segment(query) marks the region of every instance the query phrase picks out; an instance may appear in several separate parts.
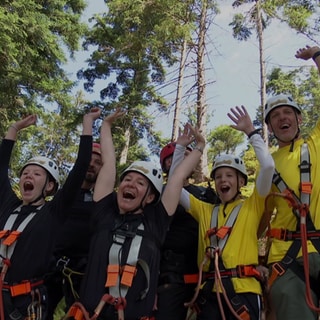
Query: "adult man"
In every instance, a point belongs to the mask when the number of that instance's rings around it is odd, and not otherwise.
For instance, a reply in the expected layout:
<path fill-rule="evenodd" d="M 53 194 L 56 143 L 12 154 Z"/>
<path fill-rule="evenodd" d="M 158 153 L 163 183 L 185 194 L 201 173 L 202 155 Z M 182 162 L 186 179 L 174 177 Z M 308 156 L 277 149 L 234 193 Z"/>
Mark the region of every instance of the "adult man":
<path fill-rule="evenodd" d="M 277 196 L 271 197 L 267 207 L 276 208 L 276 214 L 271 224 L 270 234 L 273 239 L 268 258 L 268 264 L 272 267 L 269 279 L 271 303 L 277 318 L 283 320 L 318 319 L 317 310 L 319 298 L 319 274 L 320 270 L 319 237 L 310 235 L 316 230 L 320 229 L 319 206 L 320 185 L 316 182 L 320 174 L 318 165 L 320 154 L 320 123 L 319 121 L 305 142 L 302 138 L 299 127 L 302 122 L 302 114 L 300 108 L 289 95 L 277 95 L 268 100 L 265 109 L 265 120 L 269 130 L 278 141 L 279 148 L 273 155 L 276 167 L 276 171 L 273 182 L 272 191 L 284 193 L 283 197 Z M 296 57 L 305 60 L 312 58 L 320 71 L 320 47 L 307 47 L 297 50 Z"/>
<path fill-rule="evenodd" d="M 184 208 L 179 205 L 171 221 L 162 250 L 160 273 L 159 281 L 156 318 L 158 320 L 185 320 L 188 309 L 183 305 L 193 297 L 196 282 L 196 275 L 198 274 L 197 257 L 198 229 L 198 224 L 192 216 L 185 212 Z M 185 179 L 183 188 L 187 190 L 197 198 L 207 202 L 216 203 L 218 198 L 213 189 L 211 189 L 190 184 L 189 179 Z M 173 154 L 176 146 L 175 142 L 171 142 L 162 149 L 160 155 L 160 162 L 163 172 L 168 175 L 171 167 Z M 185 153 L 185 157 L 189 155 L 192 151 L 192 147 L 187 147 Z"/>
<path fill-rule="evenodd" d="M 93 205 L 93 191 L 98 174 L 102 166 L 100 143 L 93 143 L 92 150 L 91 160 L 81 187 L 77 194 L 76 199 L 70 211 L 66 213 L 68 218 L 61 229 L 59 230 L 54 254 L 58 273 L 53 283 L 52 290 L 53 308 L 63 295 L 65 299 L 66 307 L 66 311 L 78 298 L 78 294 L 82 277 L 87 263 L 87 256 L 89 249 L 91 235 L 90 218 Z M 63 278 L 63 284 L 61 289 L 61 281 Z"/>

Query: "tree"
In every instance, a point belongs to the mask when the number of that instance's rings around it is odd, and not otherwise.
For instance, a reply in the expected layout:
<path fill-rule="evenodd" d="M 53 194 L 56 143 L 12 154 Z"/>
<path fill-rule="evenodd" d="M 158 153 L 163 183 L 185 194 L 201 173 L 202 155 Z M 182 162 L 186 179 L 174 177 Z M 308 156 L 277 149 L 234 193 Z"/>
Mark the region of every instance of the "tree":
<path fill-rule="evenodd" d="M 246 4 L 252 4 L 251 8 L 245 14 L 241 13 L 235 14 L 233 21 L 229 24 L 232 25 L 234 37 L 240 40 L 248 40 L 254 31 L 258 39 L 259 45 L 260 84 L 260 109 L 258 113 L 260 116 L 255 123 L 259 122 L 263 129 L 263 137 L 267 144 L 268 142 L 268 135 L 267 128 L 263 121 L 264 117 L 264 108 L 266 101 L 266 72 L 264 55 L 263 32 L 266 27 L 271 23 L 272 19 L 276 19 L 287 24 L 298 32 L 305 34 L 311 37 L 313 33 L 310 20 L 316 12 L 320 5 L 318 1 L 284 0 L 236 0 L 232 5 L 236 8 Z"/>
<path fill-rule="evenodd" d="M 66 51 L 72 55 L 79 45 L 79 40 L 85 29 L 85 25 L 80 22 L 80 18 L 85 6 L 85 1 L 62 0 L 55 0 L 48 2 L 28 0 L 12 1 L 4 1 L 0 6 L 0 39 L 1 43 L 0 54 L 0 113 L 2 120 L 0 126 L 3 133 L 9 120 L 23 114 L 37 111 L 42 105 L 41 100 L 50 103 L 56 103 L 60 106 L 70 106 L 71 100 L 69 94 L 73 84 L 68 78 L 63 68 L 63 63 L 67 62 Z"/>
<path fill-rule="evenodd" d="M 244 134 L 234 129 L 227 125 L 220 125 L 209 133 L 207 140 L 209 147 L 208 153 L 210 158 L 212 159 L 219 155 L 223 153 L 234 154 L 236 150 L 244 141 Z"/>
<path fill-rule="evenodd" d="M 143 137 L 147 137 L 151 150 L 159 152 L 159 147 L 154 149 L 154 145 L 160 145 L 159 136 L 153 129 L 153 121 L 148 108 L 153 107 L 164 110 L 167 103 L 157 91 L 156 86 L 161 85 L 165 78 L 165 72 L 164 63 L 170 66 L 176 60 L 172 53 L 176 51 L 175 39 L 183 37 L 184 29 L 175 19 L 175 12 L 179 12 L 184 3 L 159 0 L 153 2 L 134 0 L 111 0 L 106 2 L 109 12 L 93 17 L 94 26 L 86 36 L 84 44 L 85 49 L 93 46 L 95 48 L 88 61 L 90 67 L 80 70 L 78 77 L 86 80 L 85 89 L 91 91 L 98 79 L 107 80 L 105 86 L 100 92 L 100 97 L 106 109 L 111 109 L 118 106 L 128 109 L 130 118 L 126 124 L 124 135 L 127 139 L 122 147 L 121 161 L 126 162 L 129 156 L 128 151 Z"/>

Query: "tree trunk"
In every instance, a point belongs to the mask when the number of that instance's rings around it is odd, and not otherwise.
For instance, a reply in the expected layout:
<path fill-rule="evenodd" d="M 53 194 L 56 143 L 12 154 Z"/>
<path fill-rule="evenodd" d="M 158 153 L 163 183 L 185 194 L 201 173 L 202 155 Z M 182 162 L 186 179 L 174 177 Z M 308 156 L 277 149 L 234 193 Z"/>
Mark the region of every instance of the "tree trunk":
<path fill-rule="evenodd" d="M 128 128 L 126 128 L 125 133 L 125 145 L 121 152 L 120 157 L 119 164 L 122 165 L 126 164 L 127 160 L 129 147 L 130 143 L 130 134 L 131 136 L 130 129 Z"/>
<path fill-rule="evenodd" d="M 178 80 L 176 98 L 174 113 L 173 123 L 172 134 L 172 141 L 174 141 L 178 138 L 179 130 L 179 124 L 181 112 L 181 104 L 183 92 L 183 85 L 184 73 L 186 64 L 187 50 L 187 42 L 184 38 L 181 50 L 180 62 Z"/>
<path fill-rule="evenodd" d="M 204 61 L 205 55 L 205 47 L 206 27 L 207 5 L 207 0 L 203 0 L 202 3 L 201 14 L 199 24 L 199 32 L 197 48 L 197 99 L 196 103 L 197 113 L 197 125 L 202 132 L 205 137 L 206 135 L 207 114 L 206 95 L 205 70 L 205 65 Z M 194 174 L 195 182 L 198 183 L 203 181 L 208 172 L 207 151 L 206 147 L 200 160 L 199 164 L 196 169 Z"/>
<path fill-rule="evenodd" d="M 266 70 L 264 56 L 264 51 L 263 32 L 261 12 L 260 4 L 261 4 L 260 0 L 256 0 L 256 9 L 257 14 L 256 19 L 257 32 L 259 45 L 259 53 L 260 75 L 260 93 L 261 113 L 261 117 L 262 117 L 261 121 L 263 132 L 262 136 L 267 146 L 268 146 L 268 132 L 267 127 L 264 121 L 265 110 L 264 109 L 266 102 Z"/>

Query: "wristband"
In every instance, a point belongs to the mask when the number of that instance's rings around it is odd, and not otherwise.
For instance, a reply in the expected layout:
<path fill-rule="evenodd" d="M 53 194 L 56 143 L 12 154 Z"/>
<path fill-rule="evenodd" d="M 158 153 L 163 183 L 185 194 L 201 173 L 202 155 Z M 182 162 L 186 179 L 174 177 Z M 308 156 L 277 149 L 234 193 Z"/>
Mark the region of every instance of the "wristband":
<path fill-rule="evenodd" d="M 316 51 L 312 57 L 313 61 L 314 60 L 319 56 L 320 56 L 320 51 L 317 51 L 317 53 Z"/>
<path fill-rule="evenodd" d="M 248 134 L 247 135 L 249 139 L 254 135 L 257 134 L 259 134 L 260 130 L 261 129 L 256 129 L 252 131 Z"/>

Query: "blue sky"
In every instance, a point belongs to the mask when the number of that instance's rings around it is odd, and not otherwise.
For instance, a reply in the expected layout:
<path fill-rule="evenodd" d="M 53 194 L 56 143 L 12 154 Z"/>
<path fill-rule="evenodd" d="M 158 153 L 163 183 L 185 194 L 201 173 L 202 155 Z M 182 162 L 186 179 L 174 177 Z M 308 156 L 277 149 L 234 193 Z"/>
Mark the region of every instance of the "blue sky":
<path fill-rule="evenodd" d="M 214 43 L 208 45 L 208 50 L 212 66 L 212 70 L 208 71 L 206 77 L 208 83 L 212 83 L 206 87 L 209 110 L 214 113 L 208 126 L 208 130 L 214 129 L 217 126 L 223 124 L 232 124 L 226 115 L 230 108 L 239 105 L 245 105 L 247 108 L 252 118 L 254 118 L 256 109 L 260 102 L 259 93 L 259 58 L 258 43 L 254 34 L 251 39 L 245 42 L 238 41 L 233 38 L 231 28 L 228 24 L 236 12 L 231 6 L 232 1 L 226 0 L 220 7 L 221 14 L 217 15 L 211 27 L 210 38 L 214 39 Z M 302 36 L 298 35 L 283 24 L 273 23 L 266 31 L 264 35 L 265 54 L 267 71 L 270 71 L 274 67 L 282 67 L 285 71 L 305 65 L 311 66 L 313 61 L 307 61 L 297 60 L 294 56 L 297 49 L 308 44 L 312 45 L 309 40 Z M 68 64 L 67 69 L 71 76 L 75 79 L 75 74 L 80 68 L 85 67 L 85 60 L 89 55 L 88 51 L 76 54 L 76 60 Z M 165 138 L 169 138 L 171 133 L 171 126 L 167 125 L 172 122 L 172 113 L 165 115 L 157 115 L 157 130 L 162 131 Z M 88 6 L 84 18 L 85 21 L 89 19 L 93 13 L 104 12 L 106 7 L 103 0 L 88 1 Z M 93 100 L 99 99 L 99 85 L 97 85 L 94 94 L 85 93 L 87 98 Z M 84 91 L 82 83 L 75 89 Z"/>

